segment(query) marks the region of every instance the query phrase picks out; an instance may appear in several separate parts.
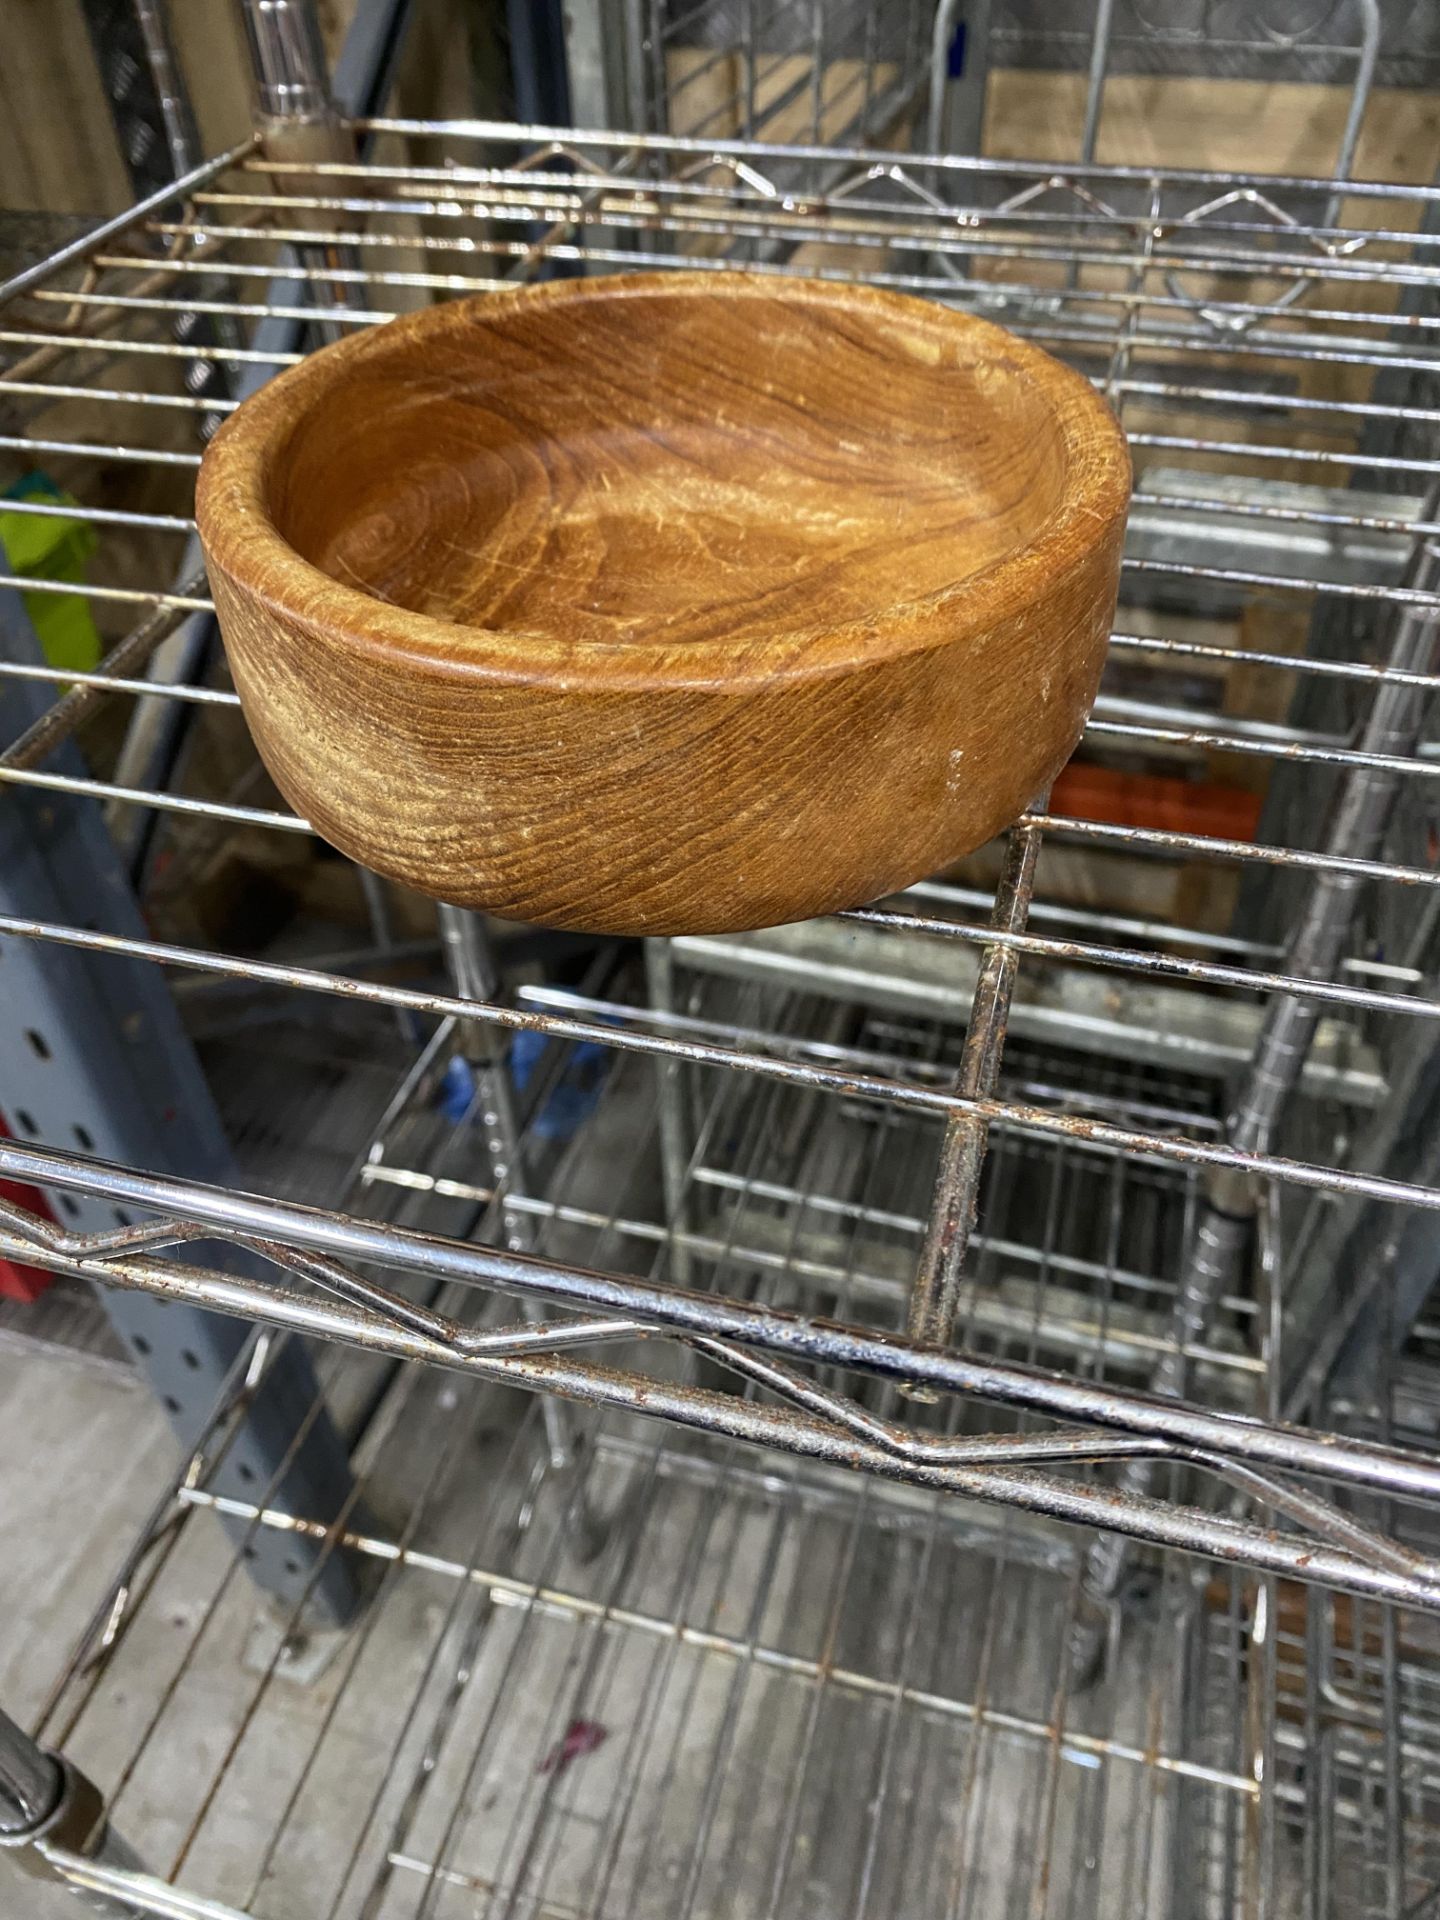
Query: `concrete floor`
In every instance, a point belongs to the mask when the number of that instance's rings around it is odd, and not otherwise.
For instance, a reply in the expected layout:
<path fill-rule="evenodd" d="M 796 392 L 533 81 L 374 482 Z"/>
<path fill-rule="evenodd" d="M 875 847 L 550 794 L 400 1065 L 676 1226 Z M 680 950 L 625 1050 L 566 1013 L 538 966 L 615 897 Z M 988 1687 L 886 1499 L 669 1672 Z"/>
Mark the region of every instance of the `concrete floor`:
<path fill-rule="evenodd" d="M 0 1350 L 0 1624 L 0 1703 L 22 1725 L 30 1723 L 115 1569 L 133 1542 L 172 1466 L 175 1450 L 169 1428 L 152 1399 L 128 1371 L 69 1359 L 61 1351 Z M 73 1920 L 75 1900 L 16 1876 L 0 1855 L 0 1912 L 21 1920 L 22 1909 L 7 1904 L 14 1888 L 24 1890 L 23 1920 Z"/>
<path fill-rule="evenodd" d="M 0 1623 L 0 1702 L 22 1724 L 38 1709 L 48 1685 L 104 1589 L 107 1577 L 136 1536 L 175 1456 L 169 1429 L 150 1397 L 127 1371 L 80 1366 L 52 1353 L 0 1352 Z"/>

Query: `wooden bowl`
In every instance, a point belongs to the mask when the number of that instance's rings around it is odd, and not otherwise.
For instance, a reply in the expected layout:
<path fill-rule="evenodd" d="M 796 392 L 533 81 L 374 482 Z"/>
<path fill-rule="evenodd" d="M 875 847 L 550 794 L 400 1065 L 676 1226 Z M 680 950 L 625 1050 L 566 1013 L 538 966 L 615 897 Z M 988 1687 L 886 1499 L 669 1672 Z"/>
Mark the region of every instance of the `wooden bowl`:
<path fill-rule="evenodd" d="M 261 755 L 281 791 L 327 840 L 365 865 L 442 900 L 554 926 L 630 935 L 740 930 L 832 911 L 895 891 L 983 843 L 1022 811 L 1071 755 L 1097 689 L 1113 611 L 1130 469 L 1121 428 L 1084 378 L 997 327 L 910 297 L 807 280 L 700 272 L 564 280 L 436 306 L 328 347 L 263 387 L 214 438 L 199 475 L 198 522 L 234 678 Z"/>

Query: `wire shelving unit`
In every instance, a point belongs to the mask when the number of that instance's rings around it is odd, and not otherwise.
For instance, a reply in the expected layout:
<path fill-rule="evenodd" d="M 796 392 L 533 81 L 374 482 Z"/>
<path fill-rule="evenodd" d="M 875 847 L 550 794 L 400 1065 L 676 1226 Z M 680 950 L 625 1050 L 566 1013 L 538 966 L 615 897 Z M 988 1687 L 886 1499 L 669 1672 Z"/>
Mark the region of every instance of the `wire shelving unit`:
<path fill-rule="evenodd" d="M 194 557 L 190 494 L 204 439 L 245 388 L 324 337 L 528 276 L 691 267 L 863 279 L 977 309 L 1078 364 L 1122 413 L 1138 475 L 1112 665 L 1082 750 L 1093 763 L 1184 776 L 1219 763 L 1272 775 L 1253 833 L 1115 822 L 1043 797 L 983 863 L 823 924 L 596 952 L 580 985 L 502 984 L 478 922 L 442 914 L 448 986 L 383 929 L 360 957 L 0 915 L 0 970 L 20 946 L 159 967 L 186 1005 L 252 1004 L 413 1040 L 412 1056 L 343 1179 L 321 1191 L 277 1156 L 257 1191 L 99 1159 L 12 1116 L 0 1172 L 53 1196 L 54 1223 L 0 1202 L 0 1255 L 255 1323 L 256 1333 L 33 1729 L 97 1783 L 129 1850 L 51 1846 L 60 1874 L 143 1912 L 186 1915 L 995 1913 L 1416 1914 L 1440 1888 L 1434 1803 L 1440 1768 L 1440 1393 L 1415 1240 L 1440 1209 L 1427 1117 L 1435 1021 L 1437 618 L 1436 189 L 903 154 L 890 149 L 389 119 L 329 124 L 322 159 L 252 138 L 0 289 L 0 447 L 44 463 L 74 498 L 28 509 L 86 523 L 99 539 L 83 593 L 110 643 L 93 673 L 0 660 L 0 688 L 45 686 L 54 701 L 0 750 L 6 797 L 145 823 L 152 875 L 238 831 L 277 847 L 311 834 L 264 785 L 222 670 L 174 678 L 171 642 L 211 608 Z M 286 1457 L 243 1499 L 215 1479 L 277 1357 L 302 1341 L 321 1353 L 321 1404 L 360 1434 L 341 1509 L 301 1511 L 283 1495 Z M 1077 859 L 1177 881 L 1169 911 L 1077 898 Z M 298 1590 L 261 1633 L 244 1567 L 263 1538 L 295 1543 Z M 185 711 L 234 750 L 147 762 L 131 715 Z M 317 1626 L 310 1602 L 334 1562 L 363 1596 L 349 1622 Z M 193 1748 L 192 1799 L 158 1806 L 146 1773 Z M 105 1228 L 67 1227 L 65 1195 L 122 1210 Z M 145 474 L 148 506 L 109 504 L 116 470 Z M 158 1637 L 168 1595 L 185 1593 L 184 1629 Z M 123 1749 L 101 1707 L 131 1701 Z"/>

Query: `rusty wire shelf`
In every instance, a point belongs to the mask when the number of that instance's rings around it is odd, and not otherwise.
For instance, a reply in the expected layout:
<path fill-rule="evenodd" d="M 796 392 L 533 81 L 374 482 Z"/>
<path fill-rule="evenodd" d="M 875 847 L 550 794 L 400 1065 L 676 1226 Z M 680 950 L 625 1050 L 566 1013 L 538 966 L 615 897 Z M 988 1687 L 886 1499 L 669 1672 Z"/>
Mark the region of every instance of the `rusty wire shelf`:
<path fill-rule="evenodd" d="M 545 1755 L 636 1646 L 666 1649 L 645 1710 L 667 1729 L 693 1689 L 721 1688 L 702 1770 L 677 1733 L 657 1733 L 655 1781 L 620 1767 L 598 1808 L 541 1770 L 502 1820 L 473 1825 L 484 1731 L 445 1791 L 414 1798 L 410 1740 L 445 1739 L 480 1695 L 421 1701 L 386 1736 L 389 1839 L 336 1860 L 336 1912 L 412 1884 L 419 1912 L 461 1912 L 486 1887 L 510 1910 L 635 1912 L 800 1910 L 799 1859 L 830 1817 L 815 1762 L 836 1713 L 881 1771 L 833 1789 L 871 1810 L 821 1888 L 827 1908 L 921 1911 L 913 1860 L 945 1855 L 996 1888 L 1024 1869 L 1034 1912 L 1141 1908 L 1160 1881 L 1206 1914 L 1321 1887 L 1336 1911 L 1403 1912 L 1432 1893 L 1430 1667 L 1440 1563 L 1424 1520 L 1440 1489 L 1440 1430 L 1391 1410 L 1427 1404 L 1430 1346 L 1412 1332 L 1400 1386 L 1336 1403 L 1333 1363 L 1392 1273 L 1398 1224 L 1440 1208 L 1440 1173 L 1384 1133 L 1432 1044 L 1436 636 L 1435 192 L 1334 184 L 391 120 L 363 124 L 370 160 L 274 161 L 249 142 L 0 291 L 0 446 L 44 460 L 77 499 L 47 508 L 101 536 L 85 593 L 114 645 L 94 674 L 0 662 L 0 681 L 54 684 L 56 704 L 0 755 L 0 782 L 171 830 L 309 834 L 243 772 L 227 792 L 129 778 L 135 743 L 80 773 L 46 765 L 55 747 L 125 703 L 235 715 L 228 685 L 165 679 L 165 641 L 208 607 L 187 497 L 203 434 L 231 405 L 193 378 L 218 363 L 238 385 L 296 357 L 263 332 L 276 317 L 334 331 L 532 274 L 716 265 L 859 278 L 972 306 L 1077 362 L 1123 412 L 1139 473 L 1112 670 L 1086 738 L 1091 758 L 1184 768 L 1219 753 L 1275 769 L 1269 807 L 1253 840 L 1037 809 L 1014 829 L 996 881 L 936 882 L 837 920 L 736 939 L 678 941 L 606 968 L 584 993 L 534 987 L 500 1002 L 462 962 L 453 992 L 247 951 L 3 918 L 0 939 L 152 960 L 193 995 L 208 981 L 439 1024 L 410 1103 L 453 1053 L 483 1053 L 482 1107 L 505 1034 L 528 1033 L 609 1064 L 583 1140 L 630 1157 L 595 1180 L 534 1136 L 457 1164 L 391 1115 L 340 1210 L 107 1164 L 25 1132 L 0 1143 L 0 1174 L 125 1208 L 130 1223 L 80 1236 L 5 1207 L 0 1253 L 255 1320 L 406 1365 L 362 1496 L 401 1525 L 248 1508 L 248 1521 L 378 1565 L 386 1603 L 365 1616 L 295 1794 L 343 1748 L 348 1676 L 416 1586 L 436 1585 L 448 1665 L 482 1615 L 516 1627 L 527 1708 L 504 1736 Z M 580 1403 L 596 1437 L 532 1495 L 511 1476 L 485 1539 L 459 1547 L 404 1475 L 452 1471 L 423 1438 L 458 1403 L 445 1449 L 508 1386 Z M 1052 883 L 1070 849 L 1192 867 L 1283 900 L 1234 923 L 1085 907 Z M 1033 1700 L 990 1698 L 984 1644 L 940 1647 L 921 1598 L 1015 1565 L 1050 1665 Z M 164 1876 L 260 1914 L 299 1801 L 278 1810 L 256 1882 L 204 1859 L 205 1798 Z M 128 1631 L 83 1649 L 41 1732 L 86 1760 L 84 1698 L 123 1673 Z M 726 1865 L 745 1806 L 774 1799 L 769 1766 L 801 1782 L 750 1887 Z M 136 1560 L 211 1551 L 188 1520 L 220 1498 L 182 1474 Z M 835 1616 L 785 1640 L 794 1556 L 838 1554 Z M 673 1804 L 681 1773 L 706 1839 L 676 1864 L 644 1839 L 634 1802 Z M 1033 1771 L 1017 1826 L 975 1813 L 995 1743 L 1015 1740 Z M 740 1765 L 772 1688 L 797 1690 L 808 1748 Z M 1216 689 L 1292 674 L 1314 720 L 1260 718 Z M 864 1568 L 892 1636 L 848 1652 L 844 1582 Z M 575 1503 L 622 1513 L 593 1563 L 558 1520 Z M 213 1777 L 234 1781 L 269 1694 L 269 1670 Z M 271 1278 L 188 1262 L 198 1241 L 262 1255 Z M 145 469 L 154 510 L 106 505 L 105 473 Z M 712 1554 L 758 1555 L 743 1595 L 716 1582 Z M 1117 1606 L 1150 1576 L 1150 1608 L 1117 1636 Z M 123 1810 L 145 1743 L 106 1780 Z M 164 1682 L 146 1741 L 179 1696 Z M 237 1559 L 213 1567 L 220 1607 Z"/>

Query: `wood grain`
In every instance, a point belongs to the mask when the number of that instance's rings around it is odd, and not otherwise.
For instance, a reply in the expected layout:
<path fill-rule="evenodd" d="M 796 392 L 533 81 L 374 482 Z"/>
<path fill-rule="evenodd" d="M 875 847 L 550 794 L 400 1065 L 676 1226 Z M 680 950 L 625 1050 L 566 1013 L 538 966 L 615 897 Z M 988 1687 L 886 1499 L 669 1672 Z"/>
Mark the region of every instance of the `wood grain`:
<path fill-rule="evenodd" d="M 993 326 L 908 297 L 815 282 L 707 272 L 557 282 L 432 308 L 322 351 L 264 388 L 217 434 L 200 474 L 198 518 L 235 682 L 262 756 L 285 796 L 346 854 L 436 897 L 550 925 L 629 934 L 737 930 L 803 917 L 878 897 L 939 867 L 999 831 L 1050 780 L 1074 747 L 1099 680 L 1115 593 L 1130 470 L 1122 432 L 1085 380 Z"/>

